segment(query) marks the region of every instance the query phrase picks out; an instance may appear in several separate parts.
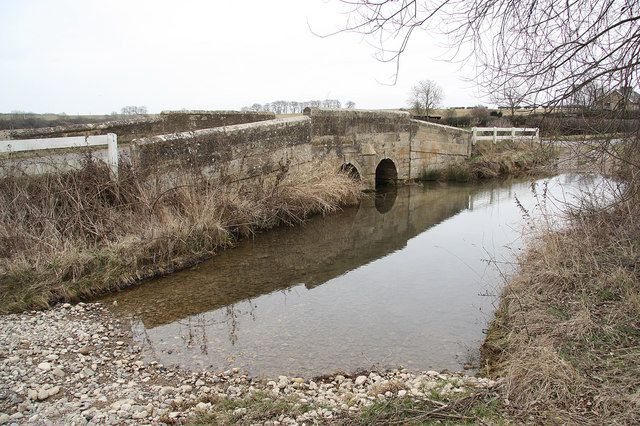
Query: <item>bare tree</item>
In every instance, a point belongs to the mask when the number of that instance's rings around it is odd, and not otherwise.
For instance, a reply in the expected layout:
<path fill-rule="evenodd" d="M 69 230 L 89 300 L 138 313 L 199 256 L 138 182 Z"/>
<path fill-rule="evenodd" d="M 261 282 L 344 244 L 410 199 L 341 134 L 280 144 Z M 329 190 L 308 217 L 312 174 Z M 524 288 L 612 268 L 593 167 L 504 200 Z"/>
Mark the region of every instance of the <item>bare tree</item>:
<path fill-rule="evenodd" d="M 472 109 L 470 115 L 471 113 L 472 120 L 471 124 L 474 126 L 486 125 L 490 115 L 489 111 L 487 107 L 482 105 L 478 105 Z"/>
<path fill-rule="evenodd" d="M 408 103 L 416 115 L 428 115 L 433 108 L 437 107 L 441 103 L 443 95 L 442 93 L 442 89 L 438 84 L 431 80 L 422 80 L 412 87 Z"/>
<path fill-rule="evenodd" d="M 473 59 L 477 66 L 476 80 L 487 93 L 503 92 L 506 87 L 523 87 L 523 94 L 535 106 L 556 107 L 591 82 L 611 87 L 639 87 L 638 70 L 640 63 L 640 2 L 625 0 L 578 0 L 562 2 L 550 0 L 341 0 L 352 9 L 345 26 L 339 31 L 353 31 L 372 36 L 380 43 L 379 60 L 395 62 L 399 70 L 400 59 L 411 37 L 420 29 L 430 35 L 443 36 L 448 42 L 455 57 L 462 60 Z"/>
<path fill-rule="evenodd" d="M 256 111 L 273 112 L 277 114 L 294 114 L 303 112 L 304 109 L 308 107 L 316 107 L 333 108 L 337 109 L 342 108 L 342 103 L 336 99 L 325 99 L 325 100 L 295 101 L 279 100 L 263 104 L 255 103 L 251 106 L 242 107 L 242 111 Z M 345 104 L 345 108 L 351 109 L 355 107 L 355 103 L 352 101 L 347 101 Z"/>
<path fill-rule="evenodd" d="M 512 121 L 515 115 L 515 111 L 520 108 L 521 108 L 526 98 L 525 91 L 519 87 L 513 85 L 508 87 L 504 87 L 500 92 L 497 92 L 491 96 L 492 101 L 500 107 L 507 107 L 510 113 Z"/>
<path fill-rule="evenodd" d="M 592 83 L 587 84 L 579 90 L 577 90 L 567 102 L 568 107 L 576 111 L 589 111 L 594 112 L 603 108 L 602 104 L 605 96 L 609 91 L 602 86 L 592 82 Z"/>

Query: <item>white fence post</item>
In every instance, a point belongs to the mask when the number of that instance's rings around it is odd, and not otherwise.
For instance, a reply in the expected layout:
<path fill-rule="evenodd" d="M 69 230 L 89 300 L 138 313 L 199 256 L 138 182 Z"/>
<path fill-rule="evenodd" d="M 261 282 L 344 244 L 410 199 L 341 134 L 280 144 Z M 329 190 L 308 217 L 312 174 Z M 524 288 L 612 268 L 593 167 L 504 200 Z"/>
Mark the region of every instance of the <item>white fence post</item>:
<path fill-rule="evenodd" d="M 117 134 L 110 133 L 106 135 L 78 136 L 47 138 L 30 139 L 8 140 L 0 140 L 0 153 L 9 153 L 55 149 L 83 148 L 101 146 L 107 145 L 107 164 L 110 170 L 110 174 L 113 179 L 116 179 L 118 175 L 119 158 L 117 144 Z M 55 154 L 51 154 L 51 158 L 55 158 Z"/>
<path fill-rule="evenodd" d="M 507 140 L 528 140 L 534 138 L 539 139 L 539 128 L 509 128 L 487 127 L 472 127 L 472 143 L 474 146 L 477 142 L 484 141 L 492 141 L 495 145 L 498 141 Z M 502 132 L 504 135 L 498 135 L 498 132 Z"/>
<path fill-rule="evenodd" d="M 118 155 L 117 139 L 117 135 L 113 133 L 107 134 L 108 140 L 107 144 L 108 148 L 108 164 L 110 168 L 113 177 L 116 178 L 118 177 L 119 162 Z"/>

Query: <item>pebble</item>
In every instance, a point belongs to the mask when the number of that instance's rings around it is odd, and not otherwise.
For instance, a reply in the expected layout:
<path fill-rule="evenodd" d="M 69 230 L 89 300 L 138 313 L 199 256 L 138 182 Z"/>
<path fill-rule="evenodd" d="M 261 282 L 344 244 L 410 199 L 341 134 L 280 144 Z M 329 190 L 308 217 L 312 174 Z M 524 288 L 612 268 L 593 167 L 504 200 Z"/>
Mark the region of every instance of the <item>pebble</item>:
<path fill-rule="evenodd" d="M 366 382 L 367 381 L 367 377 L 363 375 L 359 375 L 355 380 L 355 384 L 356 386 L 360 386 Z"/>
<path fill-rule="evenodd" d="M 43 363 L 38 364 L 38 368 L 43 371 L 47 372 L 47 371 L 51 370 L 51 364 L 47 362 L 43 362 Z"/>
<path fill-rule="evenodd" d="M 244 399 L 261 391 L 270 398 L 279 399 L 293 407 L 290 413 L 275 412 L 268 418 L 262 419 L 262 424 L 285 425 L 327 423 L 343 414 L 355 414 L 378 399 L 387 400 L 397 397 L 425 398 L 433 392 L 442 394 L 463 392 L 471 387 L 490 388 L 499 383 L 492 380 L 438 372 L 411 373 L 403 370 L 374 371 L 354 377 L 341 374 L 314 380 L 282 375 L 270 380 L 252 379 L 235 367 L 223 372 L 209 371 L 194 372 L 163 366 L 152 359 L 144 359 L 142 350 L 133 341 L 130 328 L 115 317 L 103 305 L 91 303 L 74 305 L 64 304 L 45 311 L 36 311 L 0 316 L 0 400 L 0 425 L 42 424 L 46 425 L 69 424 L 85 425 L 90 424 L 126 425 L 171 423 L 182 424 L 201 413 L 219 409 L 221 405 L 212 404 L 213 398 Z M 400 382 L 406 387 L 394 393 L 384 388 L 390 382 Z M 239 418 L 247 413 L 246 407 L 238 407 L 229 412 Z M 298 415 L 301 404 L 308 408 L 307 412 Z M 384 389 L 384 393 L 374 394 L 379 389 Z"/>

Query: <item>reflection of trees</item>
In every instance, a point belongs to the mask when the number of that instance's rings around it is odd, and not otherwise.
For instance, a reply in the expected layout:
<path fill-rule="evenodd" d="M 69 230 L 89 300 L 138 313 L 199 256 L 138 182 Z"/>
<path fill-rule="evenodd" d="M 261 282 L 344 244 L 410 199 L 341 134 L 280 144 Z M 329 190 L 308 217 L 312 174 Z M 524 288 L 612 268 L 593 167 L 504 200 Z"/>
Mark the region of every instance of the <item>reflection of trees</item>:
<path fill-rule="evenodd" d="M 182 328 L 179 334 L 181 339 L 185 344 L 187 348 L 192 348 L 199 345 L 201 354 L 208 355 L 208 340 L 207 329 L 212 326 L 218 326 L 223 325 L 228 328 L 228 338 L 232 346 L 236 344 L 238 340 L 239 324 L 239 317 L 246 316 L 252 321 L 256 321 L 255 306 L 250 298 L 246 302 L 248 305 L 248 309 L 240 309 L 236 304 L 232 304 L 214 312 L 191 315 L 184 320 L 180 320 L 176 323 Z M 219 319 L 215 318 L 218 313 L 222 313 L 223 318 Z M 151 347 L 151 343 L 147 336 L 145 343 Z"/>

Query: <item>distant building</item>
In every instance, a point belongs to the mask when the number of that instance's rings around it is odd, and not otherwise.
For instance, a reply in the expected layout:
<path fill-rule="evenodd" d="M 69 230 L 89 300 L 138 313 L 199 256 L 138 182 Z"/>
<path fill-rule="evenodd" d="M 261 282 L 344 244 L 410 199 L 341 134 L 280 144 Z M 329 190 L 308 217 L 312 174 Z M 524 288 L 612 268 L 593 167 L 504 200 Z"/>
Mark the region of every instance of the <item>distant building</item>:
<path fill-rule="evenodd" d="M 633 88 L 628 86 L 619 89 L 615 89 L 602 96 L 596 103 L 598 107 L 609 111 L 618 110 L 636 111 L 640 110 L 640 94 L 636 92 Z"/>
<path fill-rule="evenodd" d="M 417 120 L 426 121 L 442 120 L 442 115 L 438 114 L 431 114 L 427 115 L 413 115 L 412 118 Z"/>

